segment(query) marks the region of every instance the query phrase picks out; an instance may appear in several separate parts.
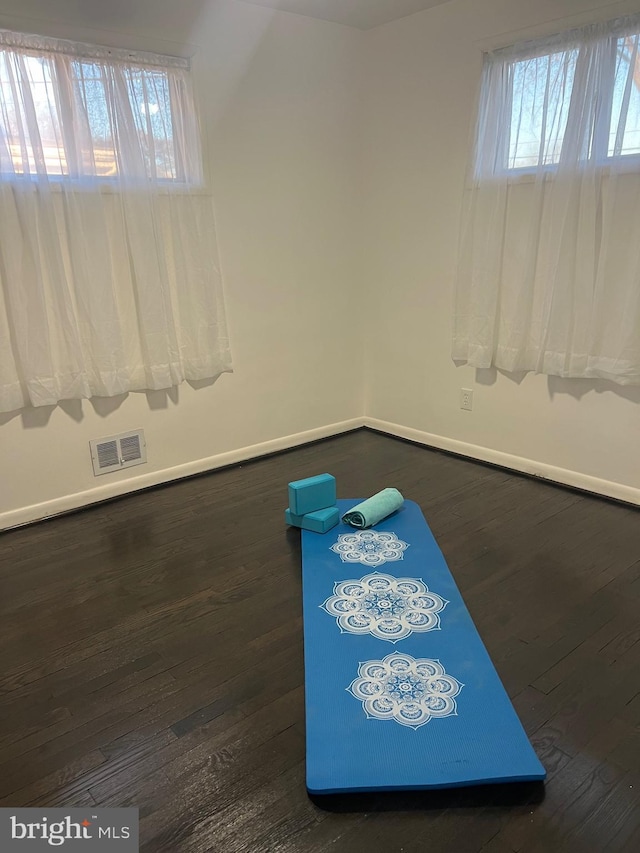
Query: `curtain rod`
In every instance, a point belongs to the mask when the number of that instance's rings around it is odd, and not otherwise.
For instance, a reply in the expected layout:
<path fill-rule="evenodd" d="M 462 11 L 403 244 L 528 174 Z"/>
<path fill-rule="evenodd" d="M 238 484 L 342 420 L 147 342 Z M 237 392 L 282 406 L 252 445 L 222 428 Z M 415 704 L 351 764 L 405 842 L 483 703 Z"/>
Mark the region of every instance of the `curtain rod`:
<path fill-rule="evenodd" d="M 187 69 L 191 66 L 187 58 L 144 51 L 122 49 L 88 43 L 0 29 L 0 50 L 4 47 L 50 53 L 58 53 L 85 59 L 108 59 L 113 61 L 130 63 L 135 62 L 146 65 Z"/>

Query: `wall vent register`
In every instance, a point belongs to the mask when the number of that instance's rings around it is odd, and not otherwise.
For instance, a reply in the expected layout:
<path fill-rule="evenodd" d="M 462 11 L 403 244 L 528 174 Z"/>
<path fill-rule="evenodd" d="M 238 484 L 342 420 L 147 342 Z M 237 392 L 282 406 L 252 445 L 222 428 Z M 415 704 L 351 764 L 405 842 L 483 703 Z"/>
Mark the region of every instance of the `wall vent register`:
<path fill-rule="evenodd" d="M 146 463 L 146 444 L 143 430 L 137 430 L 90 441 L 90 446 L 94 475 L 96 476 L 140 464 Z"/>

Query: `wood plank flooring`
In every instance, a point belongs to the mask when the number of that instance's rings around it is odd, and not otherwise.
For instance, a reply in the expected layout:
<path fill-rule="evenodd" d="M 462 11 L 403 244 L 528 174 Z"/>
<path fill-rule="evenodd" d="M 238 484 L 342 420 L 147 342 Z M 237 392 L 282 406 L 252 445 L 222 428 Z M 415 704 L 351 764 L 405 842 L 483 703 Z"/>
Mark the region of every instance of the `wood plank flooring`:
<path fill-rule="evenodd" d="M 362 430 L 264 459 L 128 497 L 0 536 L 0 806 L 139 806 L 143 853 L 329 853 L 423 853 L 538 853 L 640 851 L 640 515 L 637 510 Z M 309 799 L 304 786 L 304 723 L 299 532 L 284 525 L 287 481 L 328 470 L 337 477 L 339 497 L 364 497 L 391 485 L 421 505 L 499 673 L 549 776 L 543 792 L 524 785 L 405 795 Z"/>

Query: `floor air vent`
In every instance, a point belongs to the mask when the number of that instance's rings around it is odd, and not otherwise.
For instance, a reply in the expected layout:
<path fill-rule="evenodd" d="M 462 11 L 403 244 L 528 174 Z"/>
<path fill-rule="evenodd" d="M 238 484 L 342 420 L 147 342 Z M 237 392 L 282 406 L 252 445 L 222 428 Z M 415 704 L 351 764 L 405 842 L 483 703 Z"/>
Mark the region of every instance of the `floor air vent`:
<path fill-rule="evenodd" d="M 147 462 L 146 461 L 146 445 L 143 430 L 134 431 L 90 441 L 90 445 L 94 474 L 96 476 Z"/>

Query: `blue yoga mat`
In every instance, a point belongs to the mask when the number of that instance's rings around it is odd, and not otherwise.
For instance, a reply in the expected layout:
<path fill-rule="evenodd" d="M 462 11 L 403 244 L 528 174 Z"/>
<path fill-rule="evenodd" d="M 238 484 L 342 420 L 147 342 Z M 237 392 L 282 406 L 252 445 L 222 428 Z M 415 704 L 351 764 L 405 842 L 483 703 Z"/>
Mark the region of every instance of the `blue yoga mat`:
<path fill-rule="evenodd" d="M 529 742 L 418 505 L 406 500 L 402 509 L 370 530 L 356 530 L 342 523 L 324 536 L 304 530 L 302 534 L 307 764 L 307 788 L 313 794 L 348 792 L 425 789 L 544 779 L 546 773 Z M 355 502 L 337 501 L 341 514 Z"/>

